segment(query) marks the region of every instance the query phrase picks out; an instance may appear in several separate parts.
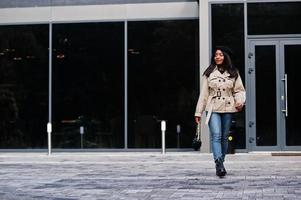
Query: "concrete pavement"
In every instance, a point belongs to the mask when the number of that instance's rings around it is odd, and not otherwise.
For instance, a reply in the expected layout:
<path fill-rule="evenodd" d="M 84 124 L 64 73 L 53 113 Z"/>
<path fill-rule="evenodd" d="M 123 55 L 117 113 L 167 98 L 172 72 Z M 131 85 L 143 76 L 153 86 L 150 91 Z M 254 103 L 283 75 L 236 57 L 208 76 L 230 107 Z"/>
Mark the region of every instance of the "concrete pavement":
<path fill-rule="evenodd" d="M 168 152 L 164 156 L 159 153 L 124 152 L 98 153 L 53 153 L 50 157 L 45 153 L 0 153 L 0 200 L 23 200 L 38 199 L 73 200 L 78 199 L 91 200 L 95 199 L 104 200 L 162 200 L 171 199 L 175 200 L 226 199 L 249 199 L 268 200 L 301 199 L 301 156 L 272 156 L 268 153 L 256 153 L 228 155 L 225 164 L 228 174 L 225 178 L 216 178 L 212 155 L 195 152 Z"/>

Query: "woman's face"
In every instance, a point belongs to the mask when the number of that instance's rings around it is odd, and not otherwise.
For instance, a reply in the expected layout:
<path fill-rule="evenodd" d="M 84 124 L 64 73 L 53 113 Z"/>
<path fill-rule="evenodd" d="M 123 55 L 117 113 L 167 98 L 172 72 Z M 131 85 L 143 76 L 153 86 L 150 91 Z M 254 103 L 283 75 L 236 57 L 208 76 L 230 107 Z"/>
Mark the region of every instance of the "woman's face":
<path fill-rule="evenodd" d="M 219 65 L 221 65 L 222 64 L 224 60 L 224 56 L 221 50 L 217 50 L 215 53 L 214 59 L 216 64 Z"/>

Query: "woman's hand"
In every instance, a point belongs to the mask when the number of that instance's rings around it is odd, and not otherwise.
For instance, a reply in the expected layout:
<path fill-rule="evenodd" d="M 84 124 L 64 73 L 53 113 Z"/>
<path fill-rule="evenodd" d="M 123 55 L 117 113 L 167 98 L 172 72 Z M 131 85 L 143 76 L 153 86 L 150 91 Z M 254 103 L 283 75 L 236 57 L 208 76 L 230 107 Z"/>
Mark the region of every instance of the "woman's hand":
<path fill-rule="evenodd" d="M 195 116 L 195 121 L 198 125 L 201 121 L 201 117 Z"/>
<path fill-rule="evenodd" d="M 241 111 L 242 110 L 244 105 L 242 104 L 236 103 L 235 106 L 236 110 Z"/>

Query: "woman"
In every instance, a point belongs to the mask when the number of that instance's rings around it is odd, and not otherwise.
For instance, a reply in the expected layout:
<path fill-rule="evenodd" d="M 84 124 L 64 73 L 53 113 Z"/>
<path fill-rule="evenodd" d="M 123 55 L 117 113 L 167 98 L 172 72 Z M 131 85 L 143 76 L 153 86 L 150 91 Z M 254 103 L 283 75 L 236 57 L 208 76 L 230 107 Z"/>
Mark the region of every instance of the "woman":
<path fill-rule="evenodd" d="M 242 110 L 245 102 L 245 90 L 238 71 L 232 64 L 230 56 L 231 52 L 227 47 L 220 46 L 216 48 L 214 55 L 212 56 L 210 65 L 203 74 L 202 86 L 201 91 L 197 105 L 195 115 L 195 122 L 200 124 L 203 111 L 206 111 L 207 115 L 206 119 L 206 123 L 209 127 L 211 138 L 211 144 L 213 153 L 213 157 L 216 165 L 216 175 L 220 177 L 225 176 L 227 172 L 226 171 L 223 164 L 228 147 L 228 134 L 231 124 L 231 120 L 232 114 Z"/>

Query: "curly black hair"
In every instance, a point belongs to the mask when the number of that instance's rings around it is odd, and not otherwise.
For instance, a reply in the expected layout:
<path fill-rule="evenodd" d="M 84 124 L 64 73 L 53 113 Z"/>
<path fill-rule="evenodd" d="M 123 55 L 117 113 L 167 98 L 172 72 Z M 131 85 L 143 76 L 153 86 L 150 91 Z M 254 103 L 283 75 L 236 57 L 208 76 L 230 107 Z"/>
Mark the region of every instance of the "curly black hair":
<path fill-rule="evenodd" d="M 234 54 L 233 53 L 228 47 L 222 46 L 217 46 L 215 49 L 214 53 L 212 55 L 211 59 L 211 63 L 208 67 L 203 74 L 205 76 L 209 77 L 210 75 L 216 67 L 217 65 L 214 60 L 215 54 L 216 51 L 219 50 L 223 53 L 224 57 L 224 60 L 222 64 L 220 65 L 218 65 L 218 67 L 229 73 L 231 78 L 235 78 L 235 80 L 238 76 L 238 71 L 234 66 L 232 63 L 232 61 L 230 55 Z"/>

